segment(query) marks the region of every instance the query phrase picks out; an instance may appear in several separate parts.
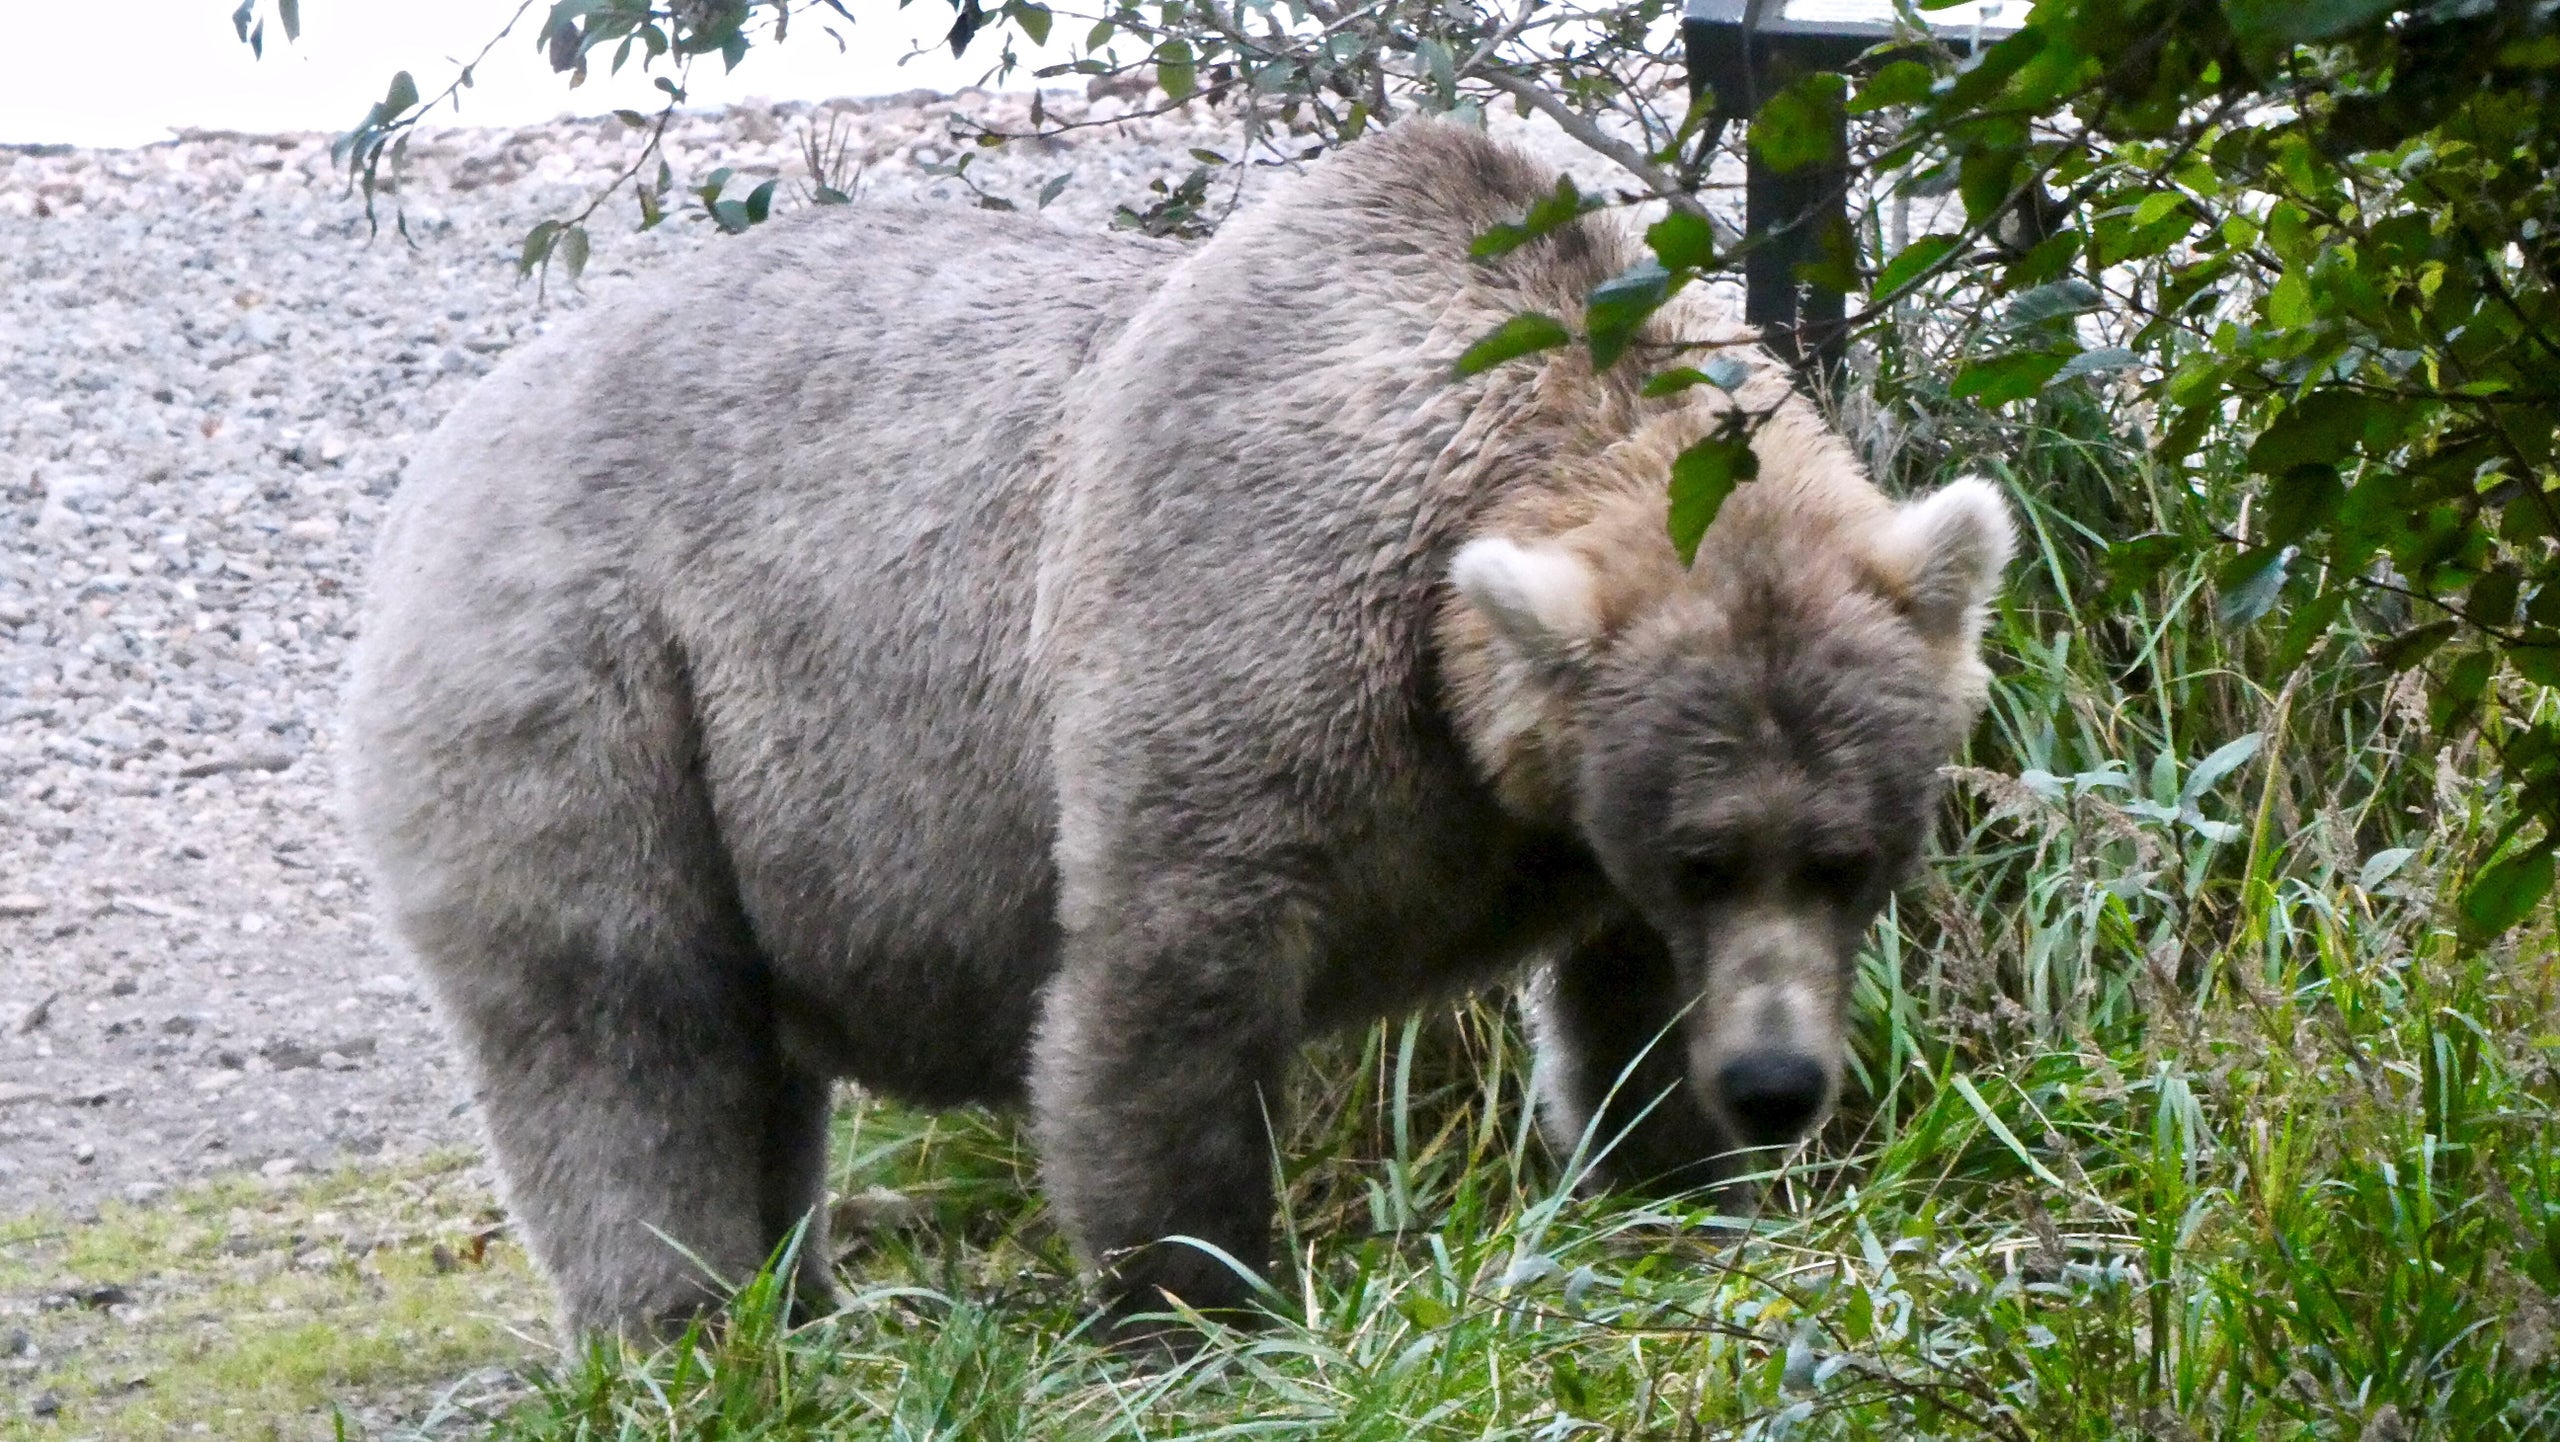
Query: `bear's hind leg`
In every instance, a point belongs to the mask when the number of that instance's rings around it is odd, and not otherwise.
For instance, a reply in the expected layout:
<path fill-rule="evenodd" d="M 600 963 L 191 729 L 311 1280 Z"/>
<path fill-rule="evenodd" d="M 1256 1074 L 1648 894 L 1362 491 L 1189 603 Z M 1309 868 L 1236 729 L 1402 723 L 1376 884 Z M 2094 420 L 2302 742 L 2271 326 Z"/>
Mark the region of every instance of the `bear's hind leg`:
<path fill-rule="evenodd" d="M 1572 1157 L 1578 1149 L 1595 1177 L 1612 1185 L 1662 1194 L 1710 1186 L 1720 1178 L 1716 1158 L 1732 1146 L 1697 1100 L 1686 1070 L 1687 1033 L 1672 959 L 1657 935 L 1630 916 L 1615 921 L 1545 968 L 1532 981 L 1521 998 L 1539 1058 L 1541 1122 L 1559 1156 Z"/>
<path fill-rule="evenodd" d="M 511 1208 L 535 1256 L 556 1285 L 564 1327 L 573 1335 L 664 1336 L 721 1300 L 721 1288 L 752 1276 L 816 1197 L 824 1137 L 824 1085 L 797 1075 L 777 1053 L 759 963 L 741 938 L 651 936 L 646 926 L 586 947 L 515 948 L 508 968 L 446 967 L 446 1014 L 476 1065 L 483 1116 Z M 824 1241 L 803 1248 L 803 1277 L 823 1278 Z M 507 977 L 503 986 L 471 987 L 472 971 Z"/>
<path fill-rule="evenodd" d="M 825 1203 L 831 1098 L 828 1079 L 787 1062 L 768 1105 L 763 1157 L 762 1222 L 765 1234 L 779 1243 L 800 1227 L 793 1280 L 795 1320 L 805 1320 L 833 1310 L 835 1295 L 830 1276 L 832 1249 Z"/>

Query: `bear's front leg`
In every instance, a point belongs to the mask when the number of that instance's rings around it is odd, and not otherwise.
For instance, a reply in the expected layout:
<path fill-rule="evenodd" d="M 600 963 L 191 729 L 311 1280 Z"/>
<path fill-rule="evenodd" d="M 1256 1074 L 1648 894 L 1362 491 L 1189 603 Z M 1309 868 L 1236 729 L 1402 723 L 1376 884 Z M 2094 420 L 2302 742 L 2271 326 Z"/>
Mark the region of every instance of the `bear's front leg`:
<path fill-rule="evenodd" d="M 1715 1159 L 1732 1146 L 1699 1102 L 1688 1074 L 1688 1014 L 1696 999 L 1683 994 L 1669 950 L 1653 930 L 1631 914 L 1614 921 L 1536 974 L 1521 998 L 1538 1056 L 1540 1117 L 1550 1144 L 1564 1158 L 1579 1152 L 1591 1175 L 1612 1186 L 1666 1195 L 1713 1185 L 1722 1170 Z"/>
<path fill-rule="evenodd" d="M 1232 1311 L 1246 1305 L 1254 1289 L 1235 1267 L 1267 1267 L 1274 1194 L 1272 1128 L 1279 1122 L 1279 1086 L 1298 1033 L 1295 979 L 1302 970 L 1280 908 L 1251 896 L 1251 883 L 1211 883 L 1195 876 L 1179 887 L 1163 881 L 1071 928 L 1062 967 L 1045 996 L 1031 1079 L 1034 1123 L 1047 1190 L 1080 1254 L 1099 1273 L 1105 1304 L 1119 1320 L 1172 1310 L 1172 1299 L 1204 1312 Z"/>

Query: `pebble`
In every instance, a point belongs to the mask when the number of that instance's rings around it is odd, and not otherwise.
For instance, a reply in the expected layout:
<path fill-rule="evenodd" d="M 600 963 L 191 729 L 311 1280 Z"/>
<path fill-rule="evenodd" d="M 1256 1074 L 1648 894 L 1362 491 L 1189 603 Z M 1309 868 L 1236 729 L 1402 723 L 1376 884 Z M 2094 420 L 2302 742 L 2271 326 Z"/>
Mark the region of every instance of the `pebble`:
<path fill-rule="evenodd" d="M 45 898 L 22 892 L 0 895 L 0 917 L 32 917 L 40 915 L 49 908 Z"/>
<path fill-rule="evenodd" d="M 25 1009 L 15 1025 L 16 1032 L 22 1035 L 31 1033 L 45 1026 L 49 1020 L 54 1002 L 59 999 L 59 992 L 48 994 Z"/>

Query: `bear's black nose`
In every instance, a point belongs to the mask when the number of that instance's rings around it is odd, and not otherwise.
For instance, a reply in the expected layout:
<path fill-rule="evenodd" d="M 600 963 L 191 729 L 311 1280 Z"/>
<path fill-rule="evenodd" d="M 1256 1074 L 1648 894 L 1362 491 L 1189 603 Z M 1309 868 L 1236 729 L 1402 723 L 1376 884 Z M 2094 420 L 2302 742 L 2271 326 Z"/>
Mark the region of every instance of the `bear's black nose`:
<path fill-rule="evenodd" d="M 1796 1140 L 1812 1122 L 1824 1099 L 1825 1077 L 1818 1063 L 1802 1054 L 1775 1050 L 1750 1052 L 1725 1063 L 1717 1075 L 1725 1106 L 1744 1134 L 1742 1140 L 1753 1146 L 1778 1145 Z"/>

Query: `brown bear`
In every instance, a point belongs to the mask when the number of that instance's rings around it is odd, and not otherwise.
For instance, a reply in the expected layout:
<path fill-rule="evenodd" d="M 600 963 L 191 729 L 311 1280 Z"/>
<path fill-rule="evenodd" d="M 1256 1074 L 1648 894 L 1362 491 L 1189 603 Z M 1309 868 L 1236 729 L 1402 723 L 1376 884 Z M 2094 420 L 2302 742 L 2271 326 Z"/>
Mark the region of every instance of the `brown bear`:
<path fill-rule="evenodd" d="M 1981 613 L 2012 544 L 2004 503 L 1979 481 L 1894 505 L 1765 358 L 1747 385 L 1644 398 L 1636 365 L 1596 374 L 1578 348 L 1454 379 L 1459 352 L 1515 312 L 1565 313 L 1642 253 L 1620 220 L 1596 214 L 1492 262 L 1469 260 L 1469 241 L 1551 191 L 1553 175 L 1467 128 L 1417 121 L 1344 148 L 1189 250 L 964 210 L 872 205 L 776 223 L 562 327 L 497 370 L 424 447 L 382 537 L 347 712 L 349 809 L 388 920 L 422 966 L 473 1074 L 509 1199 L 575 1330 L 650 1330 L 705 1304 L 709 1273 L 748 1274 L 821 1202 L 831 1080 L 928 1105 L 1028 1103 L 1049 1195 L 1113 1307 L 1234 1306 L 1250 1288 L 1196 1238 L 1248 1263 L 1266 1258 L 1273 1199 L 1268 1124 L 1301 1040 L 1525 974 L 1547 1123 L 1619 1182 L 1685 1185 L 1722 1175 L 1724 1153 L 1803 1136 L 1837 1093 L 1852 954 L 1928 829 L 1936 774 L 1979 708 Z M 1665 532 L 1669 464 L 1738 403 L 1772 413 L 1755 437 L 1759 467 L 1684 567 Z M 1687 295 L 1656 319 L 1656 339 L 1733 328 Z M 822 1236 L 801 1249 L 802 1296 L 825 1295 Z"/>

